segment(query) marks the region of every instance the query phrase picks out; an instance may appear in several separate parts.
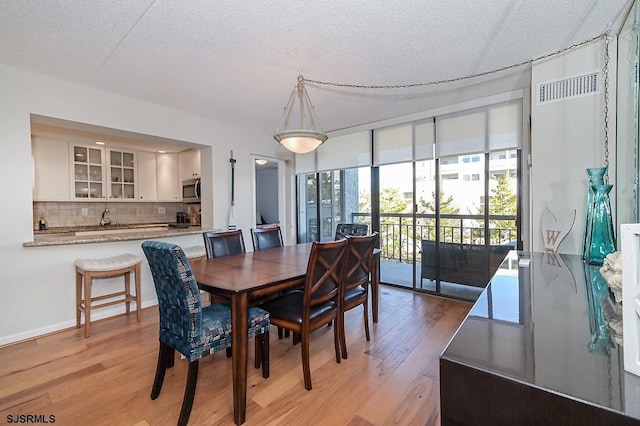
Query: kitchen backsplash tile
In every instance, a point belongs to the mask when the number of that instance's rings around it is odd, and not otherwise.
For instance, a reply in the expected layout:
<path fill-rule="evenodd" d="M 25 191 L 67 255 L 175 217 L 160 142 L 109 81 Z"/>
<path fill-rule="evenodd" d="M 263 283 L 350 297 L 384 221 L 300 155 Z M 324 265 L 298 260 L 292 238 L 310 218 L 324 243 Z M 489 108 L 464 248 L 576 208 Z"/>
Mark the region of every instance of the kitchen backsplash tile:
<path fill-rule="evenodd" d="M 160 202 L 151 203 L 121 202 L 111 202 L 107 203 L 99 202 L 33 202 L 33 219 L 34 229 L 38 229 L 38 223 L 42 214 L 46 219 L 49 227 L 99 225 L 103 211 L 108 208 L 110 212 L 105 215 L 110 219 L 112 224 L 163 223 L 176 222 L 176 212 L 188 212 L 188 207 L 182 203 Z M 164 207 L 164 215 L 158 212 Z M 87 214 L 82 215 L 84 208 Z"/>

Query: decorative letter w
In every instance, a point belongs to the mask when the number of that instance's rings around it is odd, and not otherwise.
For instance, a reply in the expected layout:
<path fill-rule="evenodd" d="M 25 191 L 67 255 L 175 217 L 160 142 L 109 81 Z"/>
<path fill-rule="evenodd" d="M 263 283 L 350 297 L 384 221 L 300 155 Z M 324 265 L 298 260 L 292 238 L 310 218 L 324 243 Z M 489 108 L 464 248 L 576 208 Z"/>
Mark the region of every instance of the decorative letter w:
<path fill-rule="evenodd" d="M 547 236 L 546 240 L 546 244 L 551 245 L 555 245 L 558 238 L 561 232 L 562 231 L 554 230 L 548 230 L 547 228 L 546 232 L 546 236 Z"/>

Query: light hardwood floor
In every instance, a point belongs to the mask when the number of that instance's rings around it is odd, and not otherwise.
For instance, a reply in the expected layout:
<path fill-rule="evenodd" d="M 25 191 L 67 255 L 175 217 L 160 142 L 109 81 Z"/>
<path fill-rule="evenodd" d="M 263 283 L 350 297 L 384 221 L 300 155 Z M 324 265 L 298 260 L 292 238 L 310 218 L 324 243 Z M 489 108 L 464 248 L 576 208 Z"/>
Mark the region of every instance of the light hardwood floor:
<path fill-rule="evenodd" d="M 333 331 L 328 327 L 313 333 L 311 343 L 312 391 L 304 390 L 300 345 L 292 346 L 290 339 L 278 340 L 275 328 L 271 330 L 271 376 L 265 380 L 249 359 L 246 425 L 440 425 L 438 357 L 472 306 L 468 303 L 412 293 L 406 290 L 382 286 L 379 324 L 371 324 L 371 342 L 365 340 L 361 307 L 348 312 L 346 318 L 349 358 L 337 365 L 333 350 Z M 175 368 L 168 370 L 160 397 L 153 402 L 150 398 L 158 351 L 158 311 L 154 308 L 143 309 L 143 321 L 137 324 L 134 313 L 93 323 L 91 337 L 84 339 L 82 329 L 74 329 L 0 349 L 0 424 L 7 423 L 10 416 L 33 414 L 55 417 L 55 425 L 173 425 L 177 422 L 186 380 L 186 362 L 177 356 Z M 232 425 L 231 361 L 222 351 L 201 361 L 197 388 L 189 425 Z"/>

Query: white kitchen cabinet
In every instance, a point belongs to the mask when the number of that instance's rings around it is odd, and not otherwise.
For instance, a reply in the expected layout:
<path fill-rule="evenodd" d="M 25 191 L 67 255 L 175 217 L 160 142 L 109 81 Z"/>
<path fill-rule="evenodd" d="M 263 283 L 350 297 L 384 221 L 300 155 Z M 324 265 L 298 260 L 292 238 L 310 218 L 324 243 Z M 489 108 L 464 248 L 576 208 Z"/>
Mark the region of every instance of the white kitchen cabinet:
<path fill-rule="evenodd" d="M 108 164 L 109 200 L 123 201 L 136 199 L 136 152 L 110 149 L 108 152 Z"/>
<path fill-rule="evenodd" d="M 137 198 L 140 201 L 157 201 L 157 179 L 156 154 L 152 152 L 139 151 L 137 154 L 137 187 L 138 191 Z"/>
<path fill-rule="evenodd" d="M 201 176 L 201 159 L 200 150 L 190 149 L 191 150 L 184 151 L 179 154 L 179 170 L 180 176 L 179 181 L 181 182 L 184 180 L 192 179 Z"/>
<path fill-rule="evenodd" d="M 181 201 L 181 195 L 180 190 L 181 186 L 179 176 L 179 155 L 172 153 L 166 153 L 162 154 L 156 154 L 156 172 L 157 194 L 157 201 L 170 201 L 174 202 Z"/>
<path fill-rule="evenodd" d="M 68 143 L 65 141 L 58 141 L 40 138 L 34 136 L 32 143 L 32 150 L 34 173 L 34 178 L 33 197 L 34 201 L 69 201 L 71 198 L 70 185 Z"/>
<path fill-rule="evenodd" d="M 32 151 L 34 172 L 33 201 L 106 201 L 181 202 L 180 156 L 176 153 L 155 154 L 155 152 L 127 150 L 119 148 L 111 149 L 87 143 L 34 136 L 32 140 Z M 199 164 L 199 151 L 197 157 L 189 156 L 190 170 L 194 170 L 195 164 Z"/>
<path fill-rule="evenodd" d="M 104 165 L 105 161 L 105 150 L 100 147 L 70 143 L 68 148 L 69 156 L 69 165 L 68 170 L 70 174 L 71 192 L 73 200 L 106 200 L 105 169 Z"/>

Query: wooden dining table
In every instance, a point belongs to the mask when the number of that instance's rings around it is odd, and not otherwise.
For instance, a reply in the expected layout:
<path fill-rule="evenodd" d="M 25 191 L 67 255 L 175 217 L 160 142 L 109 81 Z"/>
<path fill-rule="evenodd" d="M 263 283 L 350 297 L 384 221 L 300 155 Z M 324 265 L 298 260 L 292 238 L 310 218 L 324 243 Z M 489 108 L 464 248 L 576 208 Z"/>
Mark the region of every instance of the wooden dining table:
<path fill-rule="evenodd" d="M 312 243 L 306 243 L 215 258 L 192 261 L 191 266 L 200 289 L 230 300 L 232 328 L 232 370 L 234 421 L 237 425 L 244 424 L 246 417 L 246 406 L 248 342 L 247 330 L 248 326 L 248 312 L 249 300 L 265 296 L 303 284 Z M 379 260 L 380 252 L 378 249 L 374 255 L 371 285 L 372 313 L 373 321 L 377 323 L 379 271 Z M 245 330 L 235 334 L 234 330 Z"/>

